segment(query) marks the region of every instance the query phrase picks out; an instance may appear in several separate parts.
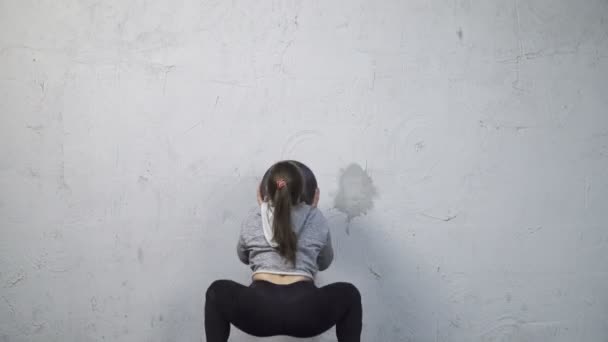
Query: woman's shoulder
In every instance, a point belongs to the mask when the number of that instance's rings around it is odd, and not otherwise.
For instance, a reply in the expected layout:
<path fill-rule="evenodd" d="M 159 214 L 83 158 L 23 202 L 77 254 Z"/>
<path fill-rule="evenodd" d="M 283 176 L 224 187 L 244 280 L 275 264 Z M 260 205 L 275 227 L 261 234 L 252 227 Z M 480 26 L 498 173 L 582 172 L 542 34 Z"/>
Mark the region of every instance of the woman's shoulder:
<path fill-rule="evenodd" d="M 305 204 L 301 204 L 297 207 L 304 219 L 304 225 L 310 230 L 319 232 L 323 232 L 328 230 L 327 221 L 321 210 L 319 208 Z"/>
<path fill-rule="evenodd" d="M 300 216 L 306 219 L 306 220 L 317 219 L 322 218 L 323 216 L 322 212 L 316 207 L 303 202 L 294 207 L 293 206 L 293 211 L 296 216 Z"/>
<path fill-rule="evenodd" d="M 254 207 L 249 210 L 245 216 L 242 222 L 241 226 L 242 230 L 246 230 L 254 228 L 258 228 L 261 227 L 261 212 L 259 206 L 258 207 Z"/>

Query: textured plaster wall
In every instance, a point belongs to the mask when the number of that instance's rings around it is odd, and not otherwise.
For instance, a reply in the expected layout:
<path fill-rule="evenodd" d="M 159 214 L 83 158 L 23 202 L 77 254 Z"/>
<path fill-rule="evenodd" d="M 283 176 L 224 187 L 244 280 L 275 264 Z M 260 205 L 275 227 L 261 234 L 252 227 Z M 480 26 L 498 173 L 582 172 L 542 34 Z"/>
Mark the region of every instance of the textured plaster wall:
<path fill-rule="evenodd" d="M 248 282 L 248 270 L 237 261 L 234 248 L 241 220 L 255 202 L 254 187 L 266 168 L 277 159 L 294 158 L 309 164 L 318 175 L 322 191 L 321 206 L 332 225 L 336 257 L 333 267 L 319 276 L 319 284 L 342 280 L 354 282 L 362 291 L 365 312 L 364 341 L 440 341 L 457 342 L 608 341 L 608 2 L 604 0 L 420 1 L 62 1 L 1 0 L 0 5 L 0 341 L 203 341 L 203 300 L 205 288 L 218 277 Z M 259 341 L 234 330 L 232 341 Z M 335 341 L 332 331 L 312 341 Z M 295 341 L 281 336 L 267 341 Z"/>

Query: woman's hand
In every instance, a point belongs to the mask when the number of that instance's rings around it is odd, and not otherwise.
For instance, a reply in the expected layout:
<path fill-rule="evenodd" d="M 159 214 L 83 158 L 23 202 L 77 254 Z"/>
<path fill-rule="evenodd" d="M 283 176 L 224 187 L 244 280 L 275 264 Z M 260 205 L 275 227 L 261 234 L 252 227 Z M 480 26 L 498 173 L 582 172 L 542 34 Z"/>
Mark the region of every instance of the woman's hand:
<path fill-rule="evenodd" d="M 320 189 L 317 187 L 315 191 L 315 193 L 312 205 L 313 207 L 317 207 L 320 197 Z"/>
<path fill-rule="evenodd" d="M 257 199 L 258 205 L 260 205 L 261 206 L 264 201 L 263 197 L 262 199 L 261 190 L 261 183 L 257 188 Z"/>

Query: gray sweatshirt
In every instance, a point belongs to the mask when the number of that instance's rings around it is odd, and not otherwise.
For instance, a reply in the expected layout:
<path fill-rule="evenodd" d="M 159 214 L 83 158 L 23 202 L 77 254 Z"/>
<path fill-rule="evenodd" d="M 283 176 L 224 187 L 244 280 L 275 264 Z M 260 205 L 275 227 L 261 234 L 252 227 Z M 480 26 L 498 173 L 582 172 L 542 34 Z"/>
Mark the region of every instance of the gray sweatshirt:
<path fill-rule="evenodd" d="M 264 233 L 262 221 L 262 212 L 259 207 L 252 211 L 243 222 L 237 248 L 238 257 L 243 263 L 248 264 L 254 273 L 267 273 L 305 276 L 313 278 L 317 272 L 327 269 L 333 260 L 333 251 L 330 234 L 327 222 L 320 210 L 304 203 L 300 203 L 292 209 L 292 225 L 298 239 L 295 265 L 290 262 L 278 253 Z"/>

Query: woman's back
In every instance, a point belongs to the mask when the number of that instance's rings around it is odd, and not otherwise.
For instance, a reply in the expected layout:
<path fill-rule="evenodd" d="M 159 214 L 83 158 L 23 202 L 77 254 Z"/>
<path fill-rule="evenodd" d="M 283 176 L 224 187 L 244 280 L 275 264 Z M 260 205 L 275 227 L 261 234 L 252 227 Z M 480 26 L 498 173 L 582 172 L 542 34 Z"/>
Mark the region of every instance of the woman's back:
<path fill-rule="evenodd" d="M 239 259 L 244 263 L 249 265 L 254 273 L 264 273 L 288 275 L 299 275 L 313 278 L 317 272 L 324 270 L 331 264 L 333 257 L 330 232 L 325 218 L 318 208 L 302 203 L 291 208 L 291 218 L 292 228 L 297 238 L 295 262 L 292 262 L 280 254 L 276 248 L 271 227 L 272 218 L 267 216 L 273 213 L 266 202 L 261 207 L 251 212 L 243 223 L 237 248 Z"/>

